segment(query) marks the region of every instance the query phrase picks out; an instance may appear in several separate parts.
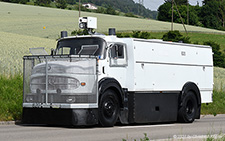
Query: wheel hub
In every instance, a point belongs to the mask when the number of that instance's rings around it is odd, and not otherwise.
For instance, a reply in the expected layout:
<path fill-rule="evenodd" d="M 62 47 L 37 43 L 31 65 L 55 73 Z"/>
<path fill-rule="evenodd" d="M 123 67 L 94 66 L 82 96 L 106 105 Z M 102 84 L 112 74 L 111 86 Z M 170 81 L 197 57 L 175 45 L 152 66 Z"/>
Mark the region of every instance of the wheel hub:
<path fill-rule="evenodd" d="M 194 106 L 192 101 L 190 99 L 187 103 L 186 109 L 186 113 L 189 115 L 193 113 L 194 111 Z"/>
<path fill-rule="evenodd" d="M 111 117 L 113 114 L 115 110 L 115 106 L 112 100 L 108 100 L 104 103 L 103 110 L 106 117 Z"/>

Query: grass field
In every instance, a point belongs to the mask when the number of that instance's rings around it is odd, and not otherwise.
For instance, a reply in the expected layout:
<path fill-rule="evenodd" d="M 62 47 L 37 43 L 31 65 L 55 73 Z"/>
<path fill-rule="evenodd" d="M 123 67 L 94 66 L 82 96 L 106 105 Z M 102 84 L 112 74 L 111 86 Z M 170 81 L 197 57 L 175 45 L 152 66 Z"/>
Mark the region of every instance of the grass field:
<path fill-rule="evenodd" d="M 56 41 L 52 39 L 50 39 L 35 37 L 23 35 L 14 34 L 12 33 L 2 32 L 0 31 L 1 38 L 0 39 L 0 49 L 1 47 L 0 56 L 0 74 L 6 74 L 6 75 L 10 74 L 14 74 L 18 72 L 22 72 L 23 56 L 29 54 L 29 48 L 40 47 L 46 47 L 46 49 L 49 53 L 51 48 L 54 48 Z"/>
<path fill-rule="evenodd" d="M 214 89 L 220 91 L 224 91 L 225 93 L 225 69 L 224 68 L 220 68 L 216 67 L 214 69 Z"/>

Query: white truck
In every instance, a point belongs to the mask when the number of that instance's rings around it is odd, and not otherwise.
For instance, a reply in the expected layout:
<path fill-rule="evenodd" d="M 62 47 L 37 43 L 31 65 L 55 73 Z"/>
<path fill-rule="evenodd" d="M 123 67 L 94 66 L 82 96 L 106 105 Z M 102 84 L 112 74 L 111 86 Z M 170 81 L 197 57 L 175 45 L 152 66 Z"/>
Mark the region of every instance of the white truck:
<path fill-rule="evenodd" d="M 212 102 L 213 86 L 213 69 L 212 48 L 208 46 L 169 42 L 152 39 L 118 38 L 114 35 L 87 35 L 83 36 L 62 37 L 58 41 L 56 49 L 51 55 L 40 55 L 24 56 L 24 89 L 23 112 L 22 122 L 28 124 L 43 124 L 70 125 L 74 126 L 99 124 L 103 126 L 113 126 L 117 121 L 123 124 L 138 123 L 171 122 L 177 121 L 186 123 L 190 123 L 200 118 L 201 103 L 208 103 Z"/>

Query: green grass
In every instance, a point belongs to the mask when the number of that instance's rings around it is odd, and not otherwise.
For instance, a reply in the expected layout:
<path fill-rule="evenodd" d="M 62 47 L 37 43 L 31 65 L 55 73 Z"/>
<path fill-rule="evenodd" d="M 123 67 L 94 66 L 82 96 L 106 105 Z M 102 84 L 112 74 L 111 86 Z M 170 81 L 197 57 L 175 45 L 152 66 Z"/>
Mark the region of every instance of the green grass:
<path fill-rule="evenodd" d="M 214 69 L 214 90 L 221 91 L 225 91 L 225 69 L 224 68 L 220 68 L 216 67 Z"/>
<path fill-rule="evenodd" d="M 207 114 L 211 114 L 216 116 L 218 114 L 225 114 L 225 91 L 218 91 L 214 90 L 213 95 L 213 103 L 209 103 L 208 105 L 206 104 L 202 104 L 201 113 L 202 114 L 206 115 Z"/>
<path fill-rule="evenodd" d="M 17 120 L 21 119 L 22 111 L 22 102 L 23 84 L 22 75 L 18 74 L 16 75 L 5 76 L 1 75 L 0 78 L 0 106 L 1 104 L 0 113 L 0 121 Z"/>

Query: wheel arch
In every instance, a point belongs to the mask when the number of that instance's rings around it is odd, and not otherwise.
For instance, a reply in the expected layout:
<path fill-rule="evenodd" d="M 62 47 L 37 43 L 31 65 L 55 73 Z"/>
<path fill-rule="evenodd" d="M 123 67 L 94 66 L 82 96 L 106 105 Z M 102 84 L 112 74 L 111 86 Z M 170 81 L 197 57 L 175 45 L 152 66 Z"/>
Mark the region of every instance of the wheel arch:
<path fill-rule="evenodd" d="M 183 87 L 181 92 L 180 101 L 181 103 L 179 104 L 182 104 L 182 100 L 185 95 L 188 91 L 193 91 L 196 97 L 198 104 L 199 105 L 201 105 L 201 96 L 200 91 L 198 87 L 195 83 L 191 82 L 186 82 L 188 83 L 185 83 Z"/>
<path fill-rule="evenodd" d="M 122 88 L 120 84 L 116 79 L 112 78 L 104 78 L 100 80 L 98 84 L 99 96 L 99 100 L 104 91 L 108 90 L 106 89 L 111 89 L 115 91 L 119 99 L 120 107 L 121 109 L 123 106 L 123 92 Z"/>
<path fill-rule="evenodd" d="M 201 109 L 201 96 L 200 91 L 197 85 L 193 82 L 188 82 L 186 83 L 185 83 L 182 89 L 181 93 L 179 97 L 179 107 L 181 107 L 183 103 L 183 99 L 185 95 L 186 95 L 188 91 L 193 91 L 195 96 L 196 96 L 197 102 L 197 113 L 195 118 L 198 119 L 200 119 Z"/>

